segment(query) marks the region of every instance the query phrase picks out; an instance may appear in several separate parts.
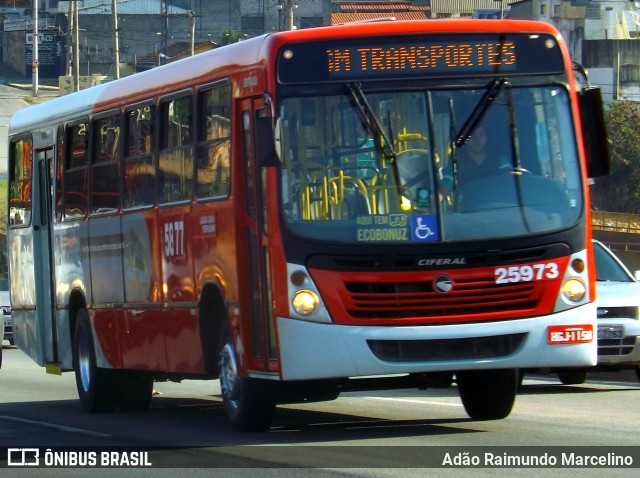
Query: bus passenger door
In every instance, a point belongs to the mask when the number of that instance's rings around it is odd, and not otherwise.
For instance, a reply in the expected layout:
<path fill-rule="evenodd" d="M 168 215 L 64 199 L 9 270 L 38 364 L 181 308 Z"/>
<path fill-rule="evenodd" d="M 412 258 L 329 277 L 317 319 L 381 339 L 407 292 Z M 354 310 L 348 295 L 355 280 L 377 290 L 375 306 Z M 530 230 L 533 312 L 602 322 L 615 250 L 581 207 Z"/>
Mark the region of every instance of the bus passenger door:
<path fill-rule="evenodd" d="M 256 161 L 255 121 L 258 116 L 264 112 L 264 107 L 262 99 L 255 98 L 242 101 L 241 106 L 242 144 L 242 154 L 244 173 L 247 252 L 247 283 L 245 289 L 249 295 L 249 323 L 243 331 L 250 332 L 250 338 L 245 343 L 245 349 L 250 355 L 248 359 L 248 368 L 255 370 L 268 371 L 275 358 L 275 342 L 272 315 L 270 284 L 269 274 L 268 237 L 266 214 L 266 202 L 263 195 L 266 172 Z"/>
<path fill-rule="evenodd" d="M 34 257 L 34 267 L 35 281 L 41 281 L 40 285 L 35 287 L 36 310 L 37 322 L 40 326 L 39 339 L 44 345 L 44 364 L 59 364 L 58 349 L 58 334 L 55 315 L 55 303 L 53 293 L 54 277 L 52 242 L 52 205 L 53 163 L 54 150 L 52 146 L 47 148 L 36 150 L 35 155 L 35 163 L 37 167 L 37 179 L 34 189 L 33 237 Z"/>

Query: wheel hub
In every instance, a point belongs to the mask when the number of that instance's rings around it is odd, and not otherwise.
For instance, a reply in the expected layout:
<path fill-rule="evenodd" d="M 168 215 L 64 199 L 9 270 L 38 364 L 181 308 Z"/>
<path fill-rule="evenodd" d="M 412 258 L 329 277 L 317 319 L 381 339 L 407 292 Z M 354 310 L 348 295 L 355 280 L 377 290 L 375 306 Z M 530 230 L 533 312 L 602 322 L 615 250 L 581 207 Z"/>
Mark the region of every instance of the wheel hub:
<path fill-rule="evenodd" d="M 238 407 L 239 391 L 239 378 L 235 358 L 235 354 L 231 344 L 226 344 L 223 348 L 220 354 L 220 380 L 222 395 L 234 409 Z"/>

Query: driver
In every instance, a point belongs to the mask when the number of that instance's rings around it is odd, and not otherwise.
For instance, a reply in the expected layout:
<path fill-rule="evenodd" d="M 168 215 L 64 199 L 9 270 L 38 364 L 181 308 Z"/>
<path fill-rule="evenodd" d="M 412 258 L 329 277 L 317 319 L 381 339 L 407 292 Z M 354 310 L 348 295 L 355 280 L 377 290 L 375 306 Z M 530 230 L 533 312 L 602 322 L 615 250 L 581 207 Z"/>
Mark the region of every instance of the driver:
<path fill-rule="evenodd" d="M 496 173 L 500 165 L 494 164 L 490 157 L 497 157 L 487 152 L 487 134 L 484 126 L 478 125 L 475 130 L 466 143 L 459 148 L 457 161 L 458 167 L 458 180 L 459 184 L 464 184 L 472 180 L 488 176 Z"/>

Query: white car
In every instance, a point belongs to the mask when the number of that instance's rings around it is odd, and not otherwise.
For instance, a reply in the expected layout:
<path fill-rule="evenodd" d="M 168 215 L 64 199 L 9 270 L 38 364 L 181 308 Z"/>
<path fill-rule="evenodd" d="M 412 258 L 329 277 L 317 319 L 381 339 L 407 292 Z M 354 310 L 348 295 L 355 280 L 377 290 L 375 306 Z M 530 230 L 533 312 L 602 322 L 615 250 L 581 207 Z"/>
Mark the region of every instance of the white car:
<path fill-rule="evenodd" d="M 604 244 L 593 240 L 596 268 L 597 288 L 598 340 L 598 369 L 611 370 L 634 369 L 640 381 L 640 284 L 629 271 L 625 265 Z"/>
<path fill-rule="evenodd" d="M 566 385 L 580 384 L 585 382 L 589 371 L 616 371 L 634 369 L 640 382 L 640 283 L 615 254 L 599 241 L 593 239 L 596 275 L 596 299 L 598 319 L 597 323 L 598 351 L 598 362 L 596 367 L 589 369 L 532 370 L 533 373 L 557 372 L 560 381 Z"/>
<path fill-rule="evenodd" d="M 2 311 L 4 326 L 4 331 L 3 340 L 8 340 L 11 345 L 14 345 L 13 326 L 11 314 L 11 305 L 10 303 L 8 281 L 6 278 L 0 278 L 0 306 Z"/>

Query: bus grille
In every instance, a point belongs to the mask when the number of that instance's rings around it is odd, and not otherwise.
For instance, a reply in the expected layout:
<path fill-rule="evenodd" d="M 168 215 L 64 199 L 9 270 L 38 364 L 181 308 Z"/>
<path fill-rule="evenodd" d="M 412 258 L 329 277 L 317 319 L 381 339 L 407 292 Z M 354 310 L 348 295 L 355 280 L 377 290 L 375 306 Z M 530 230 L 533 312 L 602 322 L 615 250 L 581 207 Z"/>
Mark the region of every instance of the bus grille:
<path fill-rule="evenodd" d="M 355 319 L 391 319 L 421 317 L 434 319 L 473 314 L 492 314 L 509 313 L 512 317 L 519 312 L 524 314 L 529 313 L 539 305 L 544 291 L 544 281 L 497 284 L 492 276 L 483 279 L 455 280 L 454 290 L 445 294 L 435 291 L 432 281 L 404 282 L 345 282 L 346 293 L 343 299 L 348 315 Z"/>
<path fill-rule="evenodd" d="M 368 343 L 371 350 L 378 359 L 388 362 L 410 362 L 433 361 L 479 359 L 488 359 L 508 356 L 516 351 L 526 337 L 525 333 L 483 337 L 425 340 L 369 340 Z"/>

